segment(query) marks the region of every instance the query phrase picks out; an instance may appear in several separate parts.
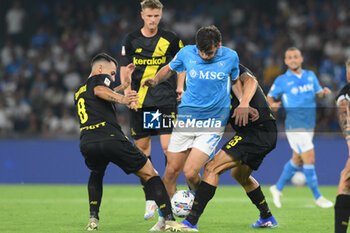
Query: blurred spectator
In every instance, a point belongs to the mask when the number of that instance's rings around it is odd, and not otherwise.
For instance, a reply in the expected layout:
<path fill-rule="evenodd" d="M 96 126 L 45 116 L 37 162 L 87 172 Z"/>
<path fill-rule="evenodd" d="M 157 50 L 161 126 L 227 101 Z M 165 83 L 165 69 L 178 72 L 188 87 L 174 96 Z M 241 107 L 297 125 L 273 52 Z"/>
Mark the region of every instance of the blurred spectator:
<path fill-rule="evenodd" d="M 9 107 L 9 114 L 13 120 L 14 122 L 14 128 L 16 131 L 23 132 L 29 127 L 28 117 L 31 112 L 31 107 L 23 89 L 20 90 L 14 94 L 13 92 L 13 97 L 14 101 Z"/>
<path fill-rule="evenodd" d="M 13 122 L 12 122 L 7 110 L 6 109 L 5 104 L 2 99 L 1 97 L 0 99 L 0 135 L 4 137 L 9 136 L 13 129 Z"/>
<path fill-rule="evenodd" d="M 39 127 L 40 123 L 38 117 L 35 113 L 31 112 L 28 117 L 28 122 L 29 124 L 24 133 L 24 135 L 29 137 L 34 136 L 38 136 L 40 132 L 40 128 Z"/>
<path fill-rule="evenodd" d="M 44 113 L 41 131 L 44 136 L 49 137 L 54 137 L 58 135 L 60 127 L 60 120 L 58 116 L 56 116 L 56 115 L 52 109 L 52 108 L 49 107 L 45 109 L 45 113 Z"/>
<path fill-rule="evenodd" d="M 48 33 L 47 33 L 45 28 L 41 26 L 41 27 L 38 28 L 36 33 L 31 37 L 31 43 L 34 48 L 39 48 L 43 47 L 48 44 L 50 37 Z"/>
<path fill-rule="evenodd" d="M 69 111 L 69 109 L 65 108 L 63 108 L 63 111 L 62 116 L 59 123 L 59 131 L 65 135 L 74 135 L 80 132 L 79 123 L 75 120 L 77 119 L 73 118 Z"/>
<path fill-rule="evenodd" d="M 175 21 L 174 25 L 173 23 L 173 28 L 178 34 L 181 39 L 186 42 L 190 41 L 194 37 L 196 32 L 198 28 L 192 20 L 191 20 L 189 15 L 187 15 L 181 20 Z"/>
<path fill-rule="evenodd" d="M 22 4 L 18 1 L 14 1 L 12 6 L 6 13 L 6 17 L 5 15 L 7 33 L 11 41 L 16 44 L 23 44 L 23 40 L 22 36 L 24 24 L 25 14 L 25 12 L 21 5 Z"/>
<path fill-rule="evenodd" d="M 78 87 L 82 80 L 78 72 L 77 73 L 77 69 L 74 65 L 70 65 L 69 69 L 65 75 L 63 77 L 63 86 L 64 86 L 66 90 L 73 90 Z"/>

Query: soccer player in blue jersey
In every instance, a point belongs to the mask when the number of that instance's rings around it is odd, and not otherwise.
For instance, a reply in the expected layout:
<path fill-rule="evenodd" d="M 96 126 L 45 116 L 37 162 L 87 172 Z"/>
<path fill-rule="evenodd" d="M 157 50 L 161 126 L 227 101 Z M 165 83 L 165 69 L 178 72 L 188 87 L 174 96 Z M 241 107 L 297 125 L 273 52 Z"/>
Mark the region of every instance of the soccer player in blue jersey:
<path fill-rule="evenodd" d="M 251 175 L 254 170 L 258 170 L 266 155 L 275 148 L 277 139 L 277 128 L 275 123 L 275 119 L 264 94 L 253 74 L 249 69 L 240 64 L 240 75 L 233 86 L 232 91 L 231 105 L 232 117 L 228 120 L 235 132 L 233 136 L 216 154 L 213 159 L 207 162 L 203 170 L 203 178 L 197 190 L 192 208 L 190 213 L 182 223 L 188 227 L 194 229 L 198 229 L 198 222 L 200 217 L 210 200 L 214 197 L 219 181 L 219 176 L 231 168 L 231 175 L 244 189 L 248 197 L 260 212 L 260 218 L 249 227 L 254 228 L 274 228 L 278 226 L 277 222 L 268 206 L 267 202 L 259 184 Z M 258 111 L 258 114 L 251 114 L 248 123 L 244 125 L 240 125 L 236 123 L 235 112 L 242 108 L 252 108 Z M 244 101 L 239 101 L 244 95 L 250 95 L 254 97 L 245 99 L 252 99 L 247 103 L 241 103 Z M 245 85 L 250 82 L 256 83 L 256 88 L 252 88 L 247 85 Z M 243 88 L 236 88 L 241 85 Z"/>
<path fill-rule="evenodd" d="M 142 85 L 153 87 L 165 80 L 172 74 L 176 72 L 180 73 L 186 71 L 186 85 L 187 89 L 183 95 L 181 103 L 178 108 L 178 114 L 174 129 L 172 133 L 168 149 L 166 170 L 163 179 L 170 197 L 175 193 L 176 187 L 177 179 L 182 169 L 187 183 L 192 191 L 196 191 L 201 180 L 199 172 L 204 165 L 214 153 L 216 147 L 222 136 L 229 116 L 230 108 L 230 99 L 231 81 L 236 80 L 239 75 L 239 59 L 236 52 L 221 45 L 221 32 L 214 26 L 209 26 L 198 29 L 196 36 L 196 45 L 189 45 L 180 50 L 172 61 L 158 72 L 154 79 L 148 79 L 144 81 Z M 248 108 L 239 108 L 236 114 L 237 123 L 245 125 L 248 121 Z M 248 87 L 252 84 L 252 89 L 256 88 L 255 83 L 247 83 Z M 242 96 L 242 103 L 250 102 L 244 99 L 248 97 Z M 165 224 L 160 221 L 156 224 Z"/>
<path fill-rule="evenodd" d="M 294 47 L 286 49 L 284 61 L 288 68 L 287 72 L 277 77 L 268 94 L 268 102 L 276 112 L 282 103 L 276 100 L 281 97 L 286 113 L 285 128 L 288 141 L 292 150 L 292 159 L 287 162 L 279 179 L 276 184 L 270 187 L 270 191 L 272 194 L 274 203 L 279 209 L 281 206 L 281 201 L 282 191 L 284 187 L 290 180 L 295 173 L 302 166 L 308 184 L 314 196 L 316 205 L 323 208 L 333 207 L 333 203 L 323 197 L 318 188 L 318 182 L 314 164 L 315 164 L 315 157 L 313 139 L 316 116 L 316 97 L 323 98 L 331 93 L 329 89 L 321 87 L 315 74 L 311 71 L 302 69 L 303 58 L 300 50 Z"/>

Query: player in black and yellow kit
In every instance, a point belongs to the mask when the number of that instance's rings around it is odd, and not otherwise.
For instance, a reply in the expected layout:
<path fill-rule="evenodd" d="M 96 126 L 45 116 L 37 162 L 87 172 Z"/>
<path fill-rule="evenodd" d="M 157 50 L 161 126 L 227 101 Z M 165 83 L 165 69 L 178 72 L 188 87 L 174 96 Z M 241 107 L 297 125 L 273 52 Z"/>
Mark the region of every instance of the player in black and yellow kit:
<path fill-rule="evenodd" d="M 197 225 L 199 218 L 207 204 L 214 195 L 219 181 L 219 176 L 226 171 L 232 168 L 231 175 L 245 190 L 252 203 L 256 205 L 260 212 L 260 219 L 249 227 L 254 228 L 264 227 L 271 228 L 277 227 L 277 223 L 275 219 L 272 215 L 259 184 L 251 175 L 253 170 L 257 170 L 266 155 L 275 148 L 277 137 L 277 130 L 274 117 L 264 94 L 251 72 L 245 67 L 240 64 L 240 78 L 235 81 L 241 84 L 234 86 L 231 102 L 232 108 L 232 117 L 229 121 L 236 133 L 206 165 L 204 168 L 203 178 L 197 190 L 192 210 L 185 220 L 181 223 L 193 229 L 197 229 Z M 256 82 L 257 86 L 257 90 L 246 90 L 242 84 L 246 82 Z M 240 102 L 241 96 L 250 96 L 251 101 L 247 103 Z M 243 112 L 249 112 L 250 119 L 243 119 L 238 117 Z"/>
<path fill-rule="evenodd" d="M 99 210 L 102 197 L 103 179 L 107 165 L 111 162 L 117 165 L 121 168 L 128 174 L 133 173 L 145 181 L 145 192 L 153 197 L 167 221 L 167 227 L 181 225 L 174 220 L 171 208 L 170 200 L 163 183 L 144 153 L 137 148 L 134 144 L 129 141 L 122 131 L 116 119 L 114 103 L 118 103 L 129 105 L 138 100 L 138 95 L 136 91 L 131 91 L 124 96 L 114 92 L 110 86 L 115 78 L 117 63 L 115 59 L 106 54 L 102 53 L 93 58 L 91 64 L 92 70 L 88 79 L 80 85 L 74 95 L 75 103 L 77 107 L 77 111 L 80 121 L 81 130 L 80 141 L 80 149 L 87 166 L 91 171 L 88 185 L 88 189 L 90 209 L 90 218 L 86 230 L 97 230 L 99 221 Z M 126 74 L 130 76 L 136 66 L 131 64 L 126 67 Z"/>
<path fill-rule="evenodd" d="M 160 129 L 149 129 L 144 127 L 144 118 L 143 113 L 146 111 L 158 111 L 162 114 L 159 119 L 167 118 L 165 122 L 171 121 L 175 116 L 177 112 L 177 95 L 181 95 L 183 91 L 184 74 L 179 74 L 178 78 L 180 82 L 177 82 L 177 76 L 173 76 L 155 88 L 141 87 L 142 82 L 146 79 L 154 77 L 158 70 L 170 62 L 176 54 L 183 46 L 182 41 L 172 32 L 157 27 L 161 19 L 163 4 L 158 0 L 143 0 L 141 3 L 141 16 L 144 23 L 142 28 L 129 34 L 126 38 L 121 53 L 121 82 L 126 94 L 131 90 L 136 90 L 139 95 L 138 105 L 132 104 L 130 108 L 132 109 L 130 122 L 131 124 L 131 133 L 137 147 L 141 150 L 150 158 L 151 148 L 151 136 L 160 135 L 161 145 L 165 155 L 166 155 L 172 129 L 171 123 L 164 127 L 161 119 Z M 152 198 L 146 195 L 146 209 L 144 217 L 146 220 L 153 217 L 156 206 Z M 136 64 L 136 68 L 130 80 L 125 74 L 126 65 L 130 63 Z"/>
<path fill-rule="evenodd" d="M 334 208 L 335 208 L 335 233 L 346 233 L 347 231 L 350 213 L 350 59 L 348 59 L 345 64 L 346 66 L 346 72 L 348 84 L 343 87 L 339 93 L 336 98 L 336 102 L 338 113 L 338 119 L 340 127 L 344 135 L 345 139 L 347 143 L 349 153 L 347 163 L 346 161 L 345 167 L 342 171 L 340 175 L 340 179 L 338 187 L 338 191 L 336 200 Z"/>

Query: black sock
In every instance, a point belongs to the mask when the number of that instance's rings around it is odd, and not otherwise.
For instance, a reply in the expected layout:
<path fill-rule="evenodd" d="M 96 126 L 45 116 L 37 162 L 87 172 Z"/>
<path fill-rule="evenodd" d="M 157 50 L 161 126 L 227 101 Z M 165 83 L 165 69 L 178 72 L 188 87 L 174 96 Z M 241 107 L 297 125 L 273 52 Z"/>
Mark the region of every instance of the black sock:
<path fill-rule="evenodd" d="M 154 176 L 148 180 L 145 186 L 145 190 L 149 191 L 154 199 L 160 210 L 165 220 L 175 220 L 173 215 L 172 212 L 170 200 L 169 196 L 163 183 L 159 176 Z"/>
<path fill-rule="evenodd" d="M 256 205 L 260 212 L 260 216 L 262 219 L 266 219 L 272 216 L 271 212 L 269 208 L 263 193 L 260 186 L 259 187 L 252 191 L 248 193 L 247 194 L 250 199 L 251 199 L 252 203 Z"/>
<path fill-rule="evenodd" d="M 216 189 L 216 187 L 209 184 L 203 181 L 202 181 L 199 186 L 197 191 L 196 192 L 195 199 L 190 213 L 186 218 L 186 220 L 192 224 L 193 226 L 197 224 L 198 221 L 200 216 L 203 212 L 208 202 L 211 200 L 215 193 Z"/>
<path fill-rule="evenodd" d="M 88 185 L 89 204 L 90 206 L 90 218 L 95 218 L 99 219 L 98 215 L 102 197 L 103 189 L 103 180 L 104 172 L 101 172 L 91 171 L 89 180 Z"/>
<path fill-rule="evenodd" d="M 337 196 L 335 206 L 335 233 L 346 233 L 347 230 L 350 213 L 350 195 L 346 195 L 342 194 Z"/>
<path fill-rule="evenodd" d="M 145 198 L 146 202 L 148 200 L 153 200 L 153 198 L 151 196 L 151 192 L 150 192 L 147 190 L 146 189 L 145 184 L 146 186 L 146 182 L 142 179 L 140 177 L 140 182 L 142 186 L 142 188 L 145 194 Z M 151 156 L 147 156 L 147 157 L 151 162 Z"/>

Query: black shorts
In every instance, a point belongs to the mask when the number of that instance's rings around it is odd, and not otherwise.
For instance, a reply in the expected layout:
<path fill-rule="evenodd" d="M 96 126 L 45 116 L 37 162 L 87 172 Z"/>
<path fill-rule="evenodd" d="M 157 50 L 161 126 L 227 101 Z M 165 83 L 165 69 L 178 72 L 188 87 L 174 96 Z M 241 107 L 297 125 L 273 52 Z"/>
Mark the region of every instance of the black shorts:
<path fill-rule="evenodd" d="M 221 149 L 237 160 L 241 160 L 244 164 L 248 165 L 251 169 L 256 170 L 258 169 L 266 155 L 276 147 L 277 137 L 277 129 L 275 121 L 265 121 L 253 126 L 247 127 L 243 127 L 236 133 L 234 137 L 225 144 Z"/>
<path fill-rule="evenodd" d="M 120 167 L 126 174 L 134 173 L 140 170 L 147 162 L 147 158 L 143 152 L 138 149 L 135 145 L 126 138 L 119 137 L 112 140 L 107 140 L 82 144 L 80 144 L 80 150 L 82 154 L 85 159 L 85 163 L 90 170 L 95 171 L 104 172 L 110 161 Z"/>
<path fill-rule="evenodd" d="M 140 109 L 136 112 L 131 110 L 131 118 L 130 122 L 131 134 L 134 139 L 138 139 L 146 137 L 151 136 L 166 134 L 172 134 L 173 125 L 172 123 L 176 116 L 177 112 L 177 106 L 173 105 L 168 106 L 154 107 L 145 107 Z M 156 118 L 152 117 L 155 116 Z"/>

